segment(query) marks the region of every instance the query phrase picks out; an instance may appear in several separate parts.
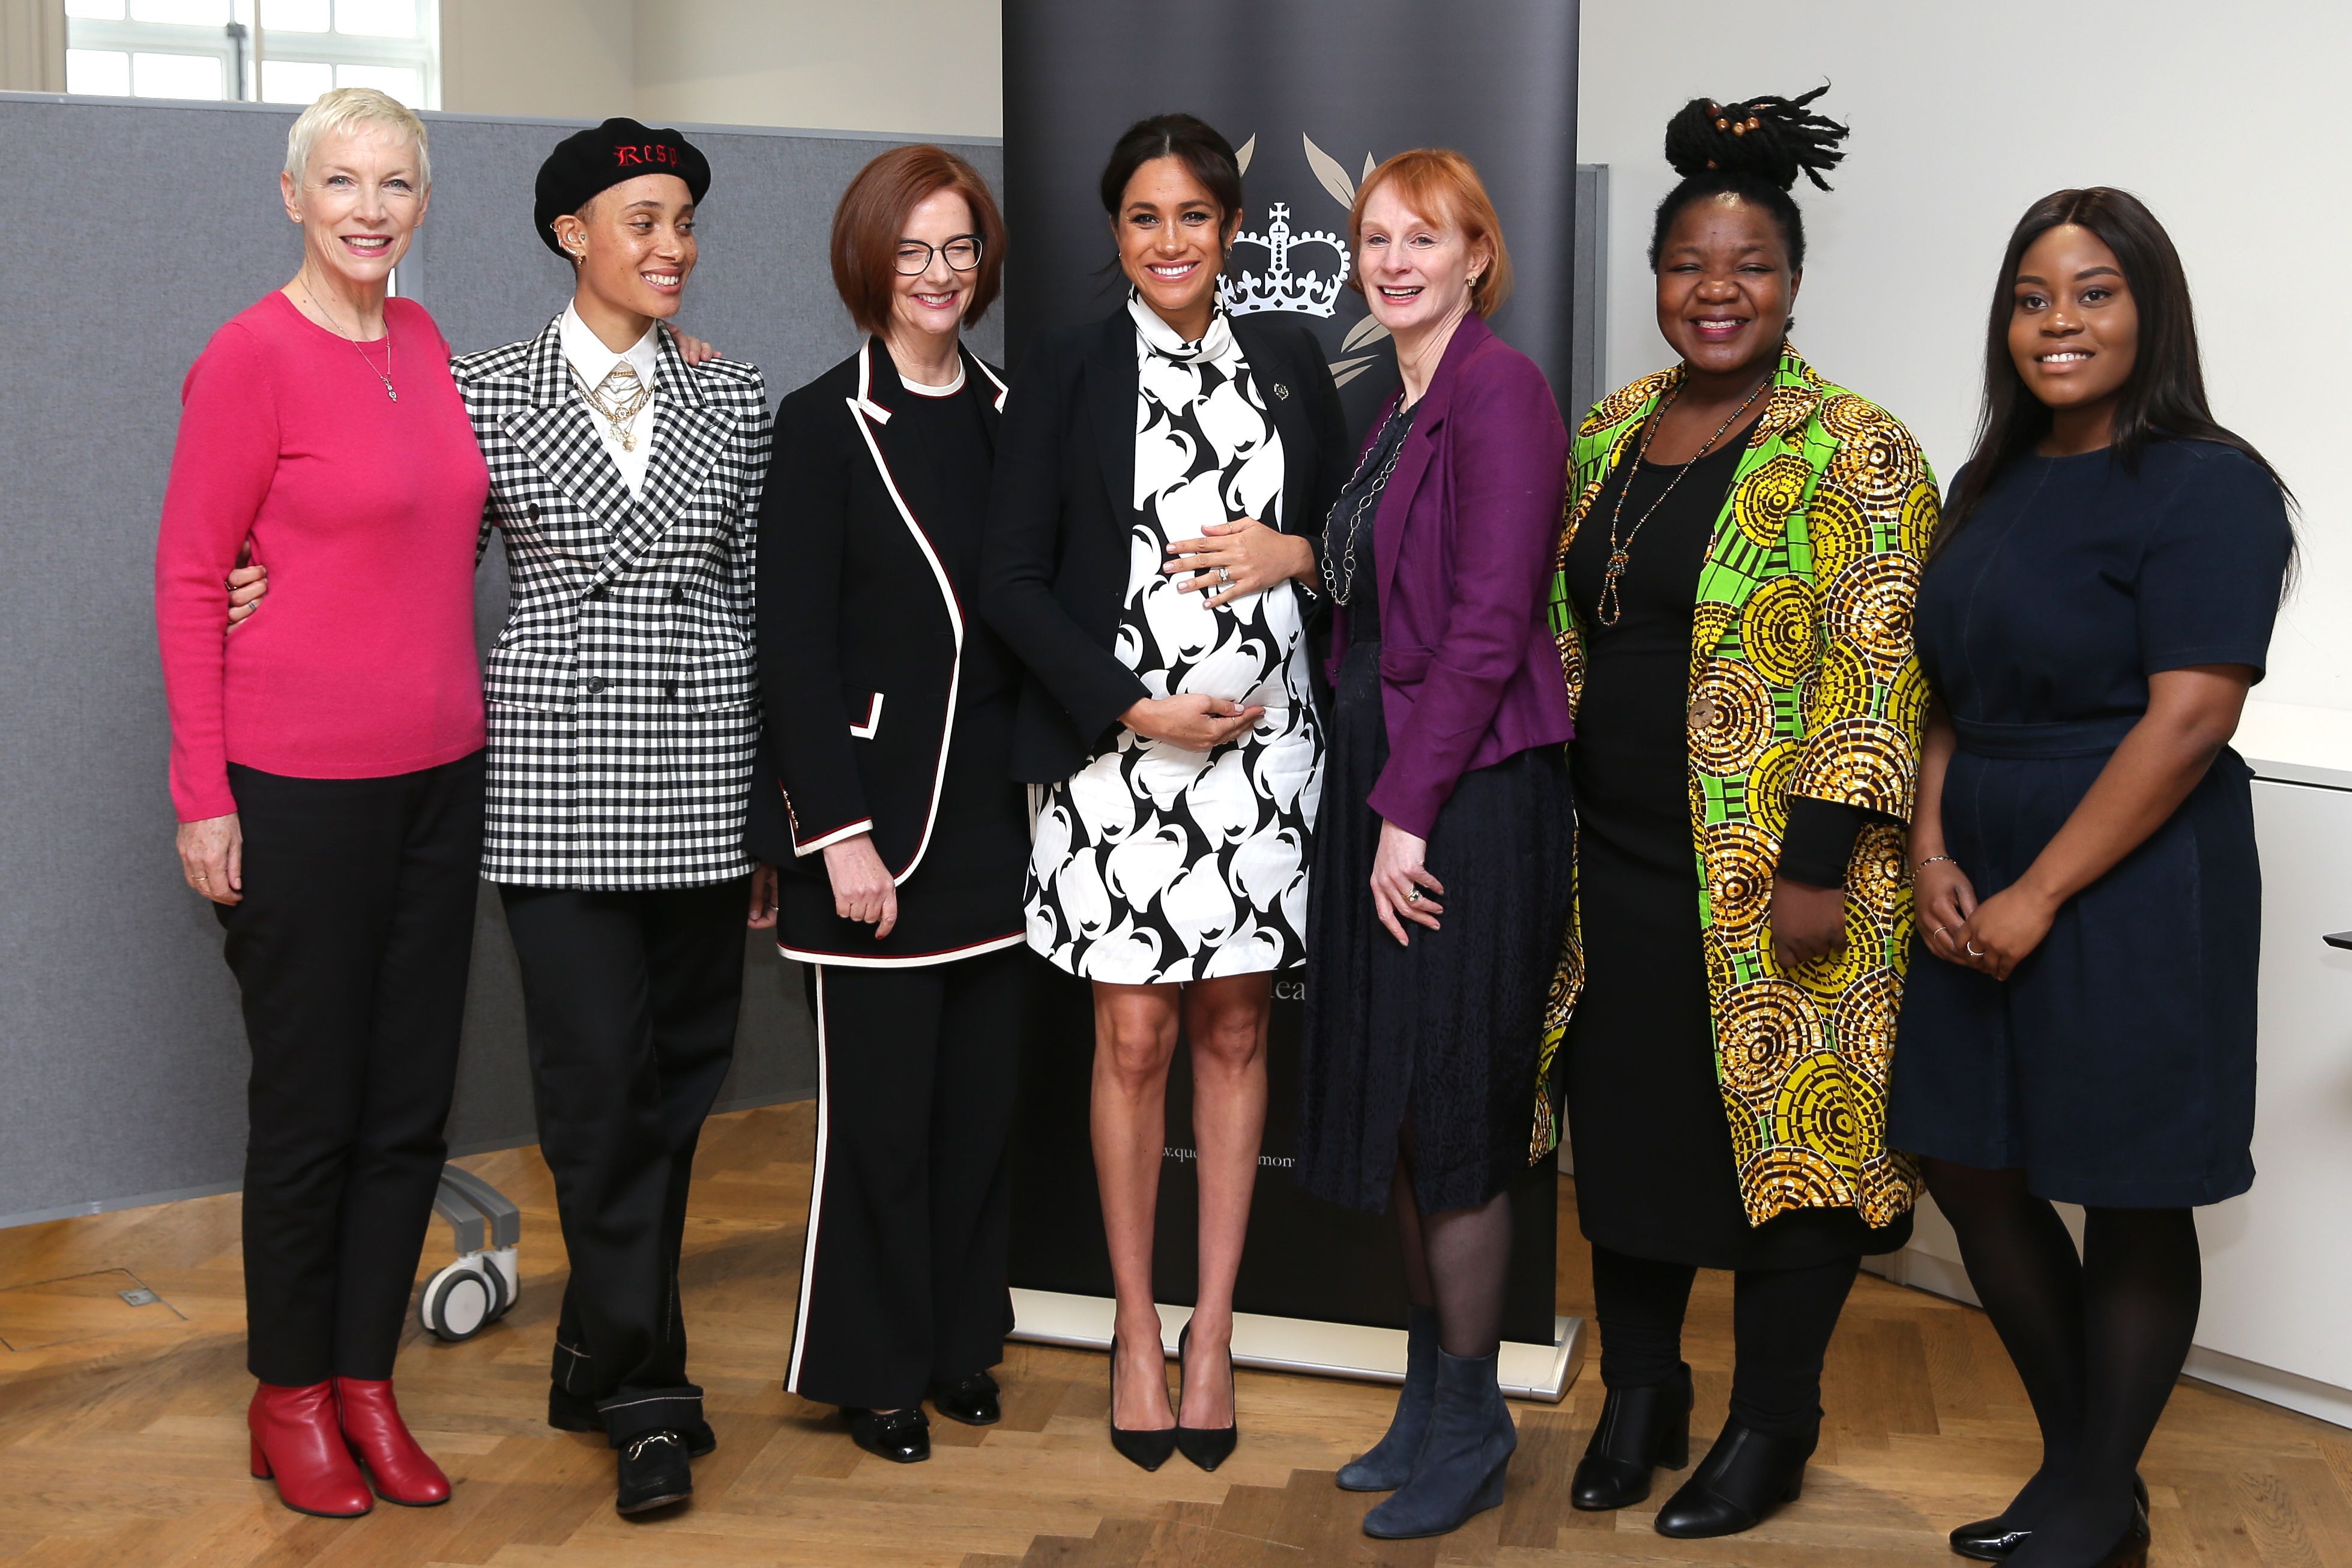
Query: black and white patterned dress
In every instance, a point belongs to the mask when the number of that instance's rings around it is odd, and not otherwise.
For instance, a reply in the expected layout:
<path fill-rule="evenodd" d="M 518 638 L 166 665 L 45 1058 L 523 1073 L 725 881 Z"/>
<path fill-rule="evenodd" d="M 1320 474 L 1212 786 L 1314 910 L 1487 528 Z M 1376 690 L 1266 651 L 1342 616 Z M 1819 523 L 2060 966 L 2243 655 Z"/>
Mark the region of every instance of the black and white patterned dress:
<path fill-rule="evenodd" d="M 1279 527 L 1285 453 L 1260 392 L 1222 310 L 1201 341 L 1188 343 L 1139 300 L 1129 300 L 1138 332 L 1139 387 L 1129 583 L 1115 651 L 1155 698 L 1197 692 L 1265 709 L 1253 731 L 1210 752 L 1192 751 L 1121 729 L 1116 745 L 1049 790 L 1039 816 L 1025 891 L 1029 945 L 1065 970 L 1087 979 L 1121 984 L 1169 984 L 1301 965 L 1311 837 L 1321 785 L 1323 741 L 1310 697 L 1302 609 L 1288 581 L 1213 610 L 1163 569 L 1168 543 L 1248 516 Z"/>

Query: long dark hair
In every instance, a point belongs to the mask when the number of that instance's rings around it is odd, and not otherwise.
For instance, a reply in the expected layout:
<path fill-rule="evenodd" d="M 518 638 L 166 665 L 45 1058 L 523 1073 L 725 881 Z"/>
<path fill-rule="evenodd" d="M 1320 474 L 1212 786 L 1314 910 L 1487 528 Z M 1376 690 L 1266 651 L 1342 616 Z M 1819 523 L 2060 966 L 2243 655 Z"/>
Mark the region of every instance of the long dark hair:
<path fill-rule="evenodd" d="M 2230 447 L 2263 468 L 2293 507 L 2293 492 L 2256 447 L 2213 419 L 2207 398 L 2189 288 L 2179 255 L 2164 226 L 2137 197 L 2114 187 L 2059 190 L 2032 204 L 2015 227 L 2002 258 L 1989 314 L 1982 405 L 1975 447 L 1945 509 L 1935 548 L 1947 546 L 2001 473 L 2049 435 L 2052 411 L 2024 386 L 2009 348 L 2015 278 L 2024 252 L 2048 230 L 2071 224 L 2089 229 L 2115 254 L 2138 311 L 2137 356 L 2115 411 L 2112 457 L 2131 472 L 2152 441 L 2193 438 Z"/>
<path fill-rule="evenodd" d="M 1221 227 L 1243 209 L 1243 182 L 1237 156 L 1227 139 L 1208 123 L 1191 114 L 1178 112 L 1155 115 L 1133 123 L 1118 140 L 1099 178 L 1099 195 L 1106 214 L 1118 217 L 1128 183 L 1144 163 L 1164 157 L 1176 157 L 1219 204 Z"/>

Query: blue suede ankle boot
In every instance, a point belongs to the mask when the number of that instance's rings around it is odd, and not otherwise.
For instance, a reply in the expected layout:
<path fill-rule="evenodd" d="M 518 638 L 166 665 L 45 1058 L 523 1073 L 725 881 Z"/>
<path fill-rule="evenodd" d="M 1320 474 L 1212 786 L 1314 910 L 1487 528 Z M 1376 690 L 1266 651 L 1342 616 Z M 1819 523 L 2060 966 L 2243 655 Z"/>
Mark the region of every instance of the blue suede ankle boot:
<path fill-rule="evenodd" d="M 1449 1533 L 1477 1512 L 1498 1506 L 1503 1500 L 1508 1461 L 1517 1446 L 1516 1429 L 1497 1382 L 1498 1355 L 1460 1359 L 1438 1351 L 1434 1404 L 1423 1449 L 1406 1483 L 1366 1516 L 1363 1527 L 1368 1535 L 1386 1539 L 1408 1539 Z"/>
<path fill-rule="evenodd" d="M 1435 1397 L 1438 1350 L 1435 1310 L 1416 1306 L 1410 1309 L 1405 1376 L 1391 1426 L 1383 1438 L 1366 1453 L 1339 1470 L 1335 1480 L 1340 1489 L 1354 1491 L 1392 1491 L 1409 1480 L 1428 1431 Z"/>

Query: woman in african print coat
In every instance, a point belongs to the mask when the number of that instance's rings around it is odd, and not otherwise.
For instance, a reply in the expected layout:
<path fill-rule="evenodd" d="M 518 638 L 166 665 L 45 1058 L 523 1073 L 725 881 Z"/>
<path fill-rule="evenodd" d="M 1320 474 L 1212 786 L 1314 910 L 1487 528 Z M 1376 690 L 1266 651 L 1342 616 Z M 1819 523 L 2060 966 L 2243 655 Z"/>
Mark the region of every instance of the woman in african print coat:
<path fill-rule="evenodd" d="M 1921 559 L 1937 513 L 1934 484 L 1916 441 L 1892 416 L 1818 375 L 1785 338 L 1804 256 L 1793 179 L 1834 164 L 1844 129 L 1790 101 L 1694 102 L 1669 127 L 1667 154 L 1685 178 L 1659 205 L 1652 249 L 1660 329 L 1682 362 L 1604 398 L 1580 427 L 1552 610 L 1577 720 L 1578 906 L 1548 1023 L 1547 1079 L 1564 1084 L 1580 1220 L 1592 1249 L 1607 1405 L 1571 1487 L 1579 1509 L 1624 1508 L 1648 1496 L 1654 1467 L 1687 1465 L 1693 1384 L 1679 1354 L 1681 1321 L 1697 1267 L 1736 1269 L 1737 1363 L 1728 1416 L 1711 1452 L 1654 1520 L 1670 1537 L 1734 1534 L 1796 1494 L 1819 1430 L 1822 1357 L 1861 1258 L 1906 1242 L 1915 1175 L 1885 1143 L 1885 1082 L 1913 914 L 1903 839 L 1916 773 L 1925 691 L 1909 629 Z"/>

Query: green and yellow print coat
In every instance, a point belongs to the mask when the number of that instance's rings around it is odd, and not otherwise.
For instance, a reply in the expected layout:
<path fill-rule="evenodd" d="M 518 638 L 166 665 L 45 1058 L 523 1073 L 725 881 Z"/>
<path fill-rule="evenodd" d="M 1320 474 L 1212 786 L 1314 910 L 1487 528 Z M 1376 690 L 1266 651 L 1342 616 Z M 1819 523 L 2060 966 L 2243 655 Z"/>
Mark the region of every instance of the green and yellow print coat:
<path fill-rule="evenodd" d="M 1912 807 L 1927 689 L 1913 647 L 1913 614 L 1922 562 L 1939 514 L 1934 479 L 1911 433 L 1878 405 L 1825 381 L 1785 344 L 1764 411 L 1740 459 L 1699 580 L 1688 685 L 1689 795 L 1717 1076 L 1749 1223 L 1805 1207 L 1854 1207 L 1873 1227 L 1891 1223 L 1913 1203 L 1916 1174 L 1885 1142 L 1885 1083 L 1914 916 L 1903 830 L 1888 822 L 1864 827 L 1850 861 L 1844 952 L 1789 973 L 1773 958 L 1767 913 L 1790 795 L 1845 804 L 1906 822 Z M 1679 367 L 1636 381 L 1596 405 L 1578 433 L 1561 557 L 1615 466 L 1630 458 L 1643 423 L 1681 380 Z M 1547 1017 L 1536 1153 L 1557 1144 L 1550 1111 L 1554 1062 L 1582 983 L 1580 931 L 1572 920 Z M 1584 630 L 1558 574 L 1549 603 L 1573 708 L 1582 694 Z"/>

